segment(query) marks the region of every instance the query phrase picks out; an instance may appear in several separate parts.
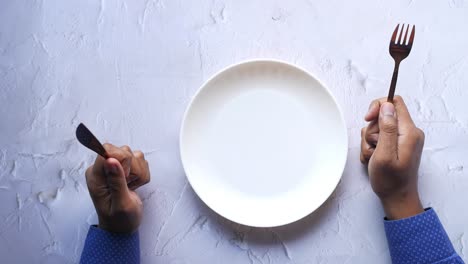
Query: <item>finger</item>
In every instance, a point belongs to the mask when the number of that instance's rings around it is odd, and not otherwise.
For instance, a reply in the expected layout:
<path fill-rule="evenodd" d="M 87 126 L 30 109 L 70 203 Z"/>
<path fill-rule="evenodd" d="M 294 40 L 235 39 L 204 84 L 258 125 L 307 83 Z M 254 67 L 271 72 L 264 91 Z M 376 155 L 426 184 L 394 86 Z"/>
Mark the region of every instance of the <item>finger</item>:
<path fill-rule="evenodd" d="M 101 166 L 101 170 L 100 172 L 96 172 L 95 168 L 98 168 L 94 165 L 88 168 L 85 173 L 86 182 L 89 192 L 90 195 L 93 201 L 97 201 L 102 197 L 107 195 L 107 181 L 105 176 L 103 172 L 102 173 L 103 167 Z"/>
<path fill-rule="evenodd" d="M 379 130 L 378 119 L 376 120 L 371 120 L 366 129 L 366 133 L 368 134 L 372 134 L 379 133 Z"/>
<path fill-rule="evenodd" d="M 375 134 L 367 134 L 365 138 L 364 138 L 367 144 L 375 147 L 377 145 L 379 138 L 379 134 L 377 133 L 373 133 Z"/>
<path fill-rule="evenodd" d="M 104 163 L 104 173 L 106 177 L 107 181 L 107 185 L 111 195 L 112 200 L 118 203 L 123 201 L 128 200 L 129 195 L 129 191 L 127 185 L 124 169 L 118 160 L 114 158 L 108 158 Z"/>
<path fill-rule="evenodd" d="M 367 164 L 372 156 L 375 150 L 375 148 L 367 143 L 365 139 L 361 139 L 361 150 L 360 157 L 361 161 L 363 164 Z"/>
<path fill-rule="evenodd" d="M 391 162 L 397 159 L 398 130 L 398 124 L 395 112 L 395 108 L 393 104 L 385 102 L 381 105 L 379 117 L 379 140 L 376 146 L 375 153 L 374 151 L 375 158 L 379 158 L 380 161 L 385 162 Z"/>
<path fill-rule="evenodd" d="M 144 163 L 145 162 L 144 158 L 144 154 L 140 151 L 136 151 L 132 152 L 133 157 L 131 165 L 130 177 L 129 175 L 127 182 L 130 183 L 138 180 L 139 178 L 144 177 L 145 172 L 145 168 Z M 143 165 L 142 164 L 143 161 Z"/>
<path fill-rule="evenodd" d="M 123 168 L 126 177 L 129 177 L 130 173 L 133 156 L 132 152 L 128 151 L 129 147 L 127 146 L 120 147 L 120 148 L 115 146 L 107 143 L 103 145 L 107 152 L 109 156 L 118 160 Z"/>
<path fill-rule="evenodd" d="M 364 134 L 364 137 L 368 144 L 375 146 L 377 143 L 379 136 L 379 128 L 378 121 L 376 120 L 372 120 L 367 127 Z"/>
<path fill-rule="evenodd" d="M 361 131 L 361 146 L 360 159 L 363 164 L 367 164 L 374 151 L 375 147 L 367 142 L 366 137 L 367 129 L 368 131 L 369 127 L 363 127 Z"/>
<path fill-rule="evenodd" d="M 136 179 L 129 183 L 128 187 L 132 190 L 134 190 L 146 184 L 150 181 L 150 175 L 148 162 L 144 159 L 144 154 L 140 151 L 136 151 L 132 154 L 134 154 L 135 159 L 135 166 L 137 175 Z"/>
<path fill-rule="evenodd" d="M 89 167 L 85 173 L 88 185 L 88 187 L 93 186 L 105 186 L 107 185 L 107 181 L 105 176 L 103 172 L 103 168 L 105 160 L 104 158 L 99 155 L 97 155 L 93 166 Z"/>
<path fill-rule="evenodd" d="M 365 121 L 369 121 L 367 122 L 374 120 L 378 118 L 381 103 L 383 99 L 382 97 L 381 99 L 377 99 L 371 102 L 367 113 L 365 116 Z"/>
<path fill-rule="evenodd" d="M 396 114 L 398 121 L 398 125 L 401 132 L 405 133 L 415 128 L 415 125 L 411 117 L 407 107 L 402 97 L 400 96 L 395 96 L 393 102 L 393 103 L 395 107 Z"/>
<path fill-rule="evenodd" d="M 149 180 L 147 181 L 145 181 L 139 178 L 139 179 L 132 182 L 128 184 L 128 188 L 133 191 L 134 191 L 141 187 L 142 186 L 143 186 L 149 182 Z"/>
<path fill-rule="evenodd" d="M 127 152 L 131 153 L 132 157 L 131 161 L 129 174 L 125 174 L 127 175 L 127 183 L 130 184 L 136 181 L 144 174 L 144 169 L 143 171 L 141 164 L 140 166 L 141 161 L 139 160 L 144 160 L 144 154 L 140 151 L 136 151 L 132 152 L 130 147 L 125 145 L 120 148 Z"/>

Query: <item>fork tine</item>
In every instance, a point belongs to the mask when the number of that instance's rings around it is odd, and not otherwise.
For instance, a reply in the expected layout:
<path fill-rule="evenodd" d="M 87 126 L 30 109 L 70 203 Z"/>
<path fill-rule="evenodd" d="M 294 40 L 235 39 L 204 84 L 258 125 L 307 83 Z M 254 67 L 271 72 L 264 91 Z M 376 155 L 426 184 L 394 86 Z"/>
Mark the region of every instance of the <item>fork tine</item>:
<path fill-rule="evenodd" d="M 405 24 L 403 24 L 401 28 L 400 35 L 399 33 L 399 38 L 396 44 L 403 44 L 401 42 L 404 29 Z"/>
<path fill-rule="evenodd" d="M 405 37 L 403 39 L 403 43 L 401 43 L 399 44 L 406 45 L 407 41 L 408 43 L 408 37 L 407 39 L 409 28 L 410 25 L 408 23 L 406 30 Z"/>
<path fill-rule="evenodd" d="M 415 25 L 413 25 L 412 30 L 408 44 L 408 45 L 412 46 L 415 34 Z"/>
<path fill-rule="evenodd" d="M 398 23 L 394 31 L 391 39 L 391 43 L 394 44 L 395 44 L 396 38 L 398 31 L 399 25 Z"/>

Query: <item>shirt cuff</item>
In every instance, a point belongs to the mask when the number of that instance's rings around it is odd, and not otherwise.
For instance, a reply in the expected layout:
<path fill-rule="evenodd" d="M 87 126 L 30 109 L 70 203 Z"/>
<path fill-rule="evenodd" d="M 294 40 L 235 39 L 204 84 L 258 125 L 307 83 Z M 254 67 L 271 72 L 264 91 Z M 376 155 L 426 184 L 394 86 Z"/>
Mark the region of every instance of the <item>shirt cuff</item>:
<path fill-rule="evenodd" d="M 90 226 L 81 257 L 80 263 L 117 263 L 135 264 L 140 262 L 139 238 L 138 231 L 131 234 L 121 234 L 108 232 L 95 226 Z"/>
<path fill-rule="evenodd" d="M 456 256 L 457 256 L 451 243 L 438 217 L 432 208 L 428 208 L 421 214 L 411 217 L 399 220 L 385 220 L 384 225 L 390 252 L 393 263 L 432 263 Z"/>

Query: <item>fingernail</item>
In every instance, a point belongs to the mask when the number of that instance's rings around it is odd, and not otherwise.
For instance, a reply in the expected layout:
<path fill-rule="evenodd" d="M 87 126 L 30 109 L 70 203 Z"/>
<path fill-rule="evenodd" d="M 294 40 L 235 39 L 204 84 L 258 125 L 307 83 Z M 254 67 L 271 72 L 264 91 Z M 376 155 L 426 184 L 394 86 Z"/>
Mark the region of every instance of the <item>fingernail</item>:
<path fill-rule="evenodd" d="M 387 103 L 387 102 L 383 104 L 381 108 L 381 113 L 385 116 L 394 116 L 395 112 L 395 109 L 393 104 L 389 103 Z"/>
<path fill-rule="evenodd" d="M 108 166 L 105 166 L 105 170 L 106 174 L 110 174 L 114 175 L 118 173 L 118 167 L 114 164 L 112 164 Z"/>

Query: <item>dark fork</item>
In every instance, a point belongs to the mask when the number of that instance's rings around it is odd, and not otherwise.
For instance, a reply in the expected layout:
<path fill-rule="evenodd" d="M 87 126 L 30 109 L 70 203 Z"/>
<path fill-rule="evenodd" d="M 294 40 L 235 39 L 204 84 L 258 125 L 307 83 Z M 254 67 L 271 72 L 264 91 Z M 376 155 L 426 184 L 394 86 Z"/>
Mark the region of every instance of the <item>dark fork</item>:
<path fill-rule="evenodd" d="M 404 23 L 401 29 L 401 31 L 397 42 L 396 38 L 400 25 L 398 24 L 395 29 L 392 36 L 389 48 L 390 55 L 394 58 L 395 64 L 392 78 L 389 92 L 387 100 L 389 102 L 393 102 L 394 95 L 397 81 L 400 62 L 406 58 L 410 53 L 413 43 L 415 32 L 415 26 L 413 25 L 409 39 L 407 38 L 409 29 L 410 31 L 409 25 L 407 26 L 405 36 L 402 42 L 402 37 L 404 30 Z"/>
<path fill-rule="evenodd" d="M 109 157 L 106 151 L 102 145 L 86 126 L 84 124 L 80 123 L 76 130 L 76 134 L 78 141 L 86 147 L 100 155 L 106 159 Z"/>

